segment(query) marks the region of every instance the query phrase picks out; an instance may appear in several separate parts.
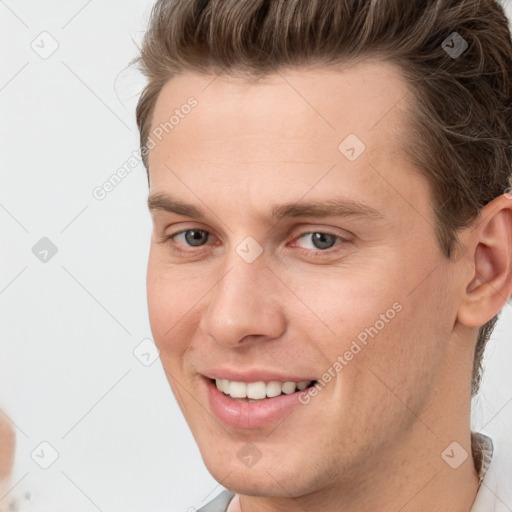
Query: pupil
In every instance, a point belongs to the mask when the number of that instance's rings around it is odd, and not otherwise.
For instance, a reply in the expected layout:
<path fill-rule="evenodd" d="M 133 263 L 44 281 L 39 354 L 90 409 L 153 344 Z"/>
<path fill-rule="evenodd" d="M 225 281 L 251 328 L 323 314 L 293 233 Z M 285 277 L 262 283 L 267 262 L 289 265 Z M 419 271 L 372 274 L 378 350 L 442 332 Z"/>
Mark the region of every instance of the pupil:
<path fill-rule="evenodd" d="M 205 231 L 201 230 L 188 230 L 185 234 L 185 238 L 188 244 L 192 246 L 198 246 L 203 244 L 201 243 L 206 241 L 207 237 L 205 237 L 206 233 Z M 189 235 L 192 234 L 192 236 Z"/>
<path fill-rule="evenodd" d="M 313 233 L 313 242 L 315 246 L 319 249 L 326 249 L 332 247 L 335 241 L 335 237 L 331 235 L 324 233 Z"/>

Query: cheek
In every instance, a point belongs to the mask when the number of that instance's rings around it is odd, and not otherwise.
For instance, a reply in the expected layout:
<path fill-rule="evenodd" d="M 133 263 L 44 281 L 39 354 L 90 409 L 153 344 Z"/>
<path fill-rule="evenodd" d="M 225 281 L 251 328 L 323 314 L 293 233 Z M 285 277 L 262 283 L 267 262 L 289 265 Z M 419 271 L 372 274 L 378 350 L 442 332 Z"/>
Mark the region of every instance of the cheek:
<path fill-rule="evenodd" d="M 178 268 L 163 261 L 157 250 L 150 253 L 148 265 L 146 283 L 149 320 L 154 340 L 161 353 L 162 362 L 169 368 L 176 366 L 191 349 L 191 343 L 208 299 L 208 293 L 216 281 L 211 281 L 205 273 L 191 269 Z"/>
<path fill-rule="evenodd" d="M 176 294 L 171 292 L 167 280 L 158 275 L 155 275 L 149 270 L 147 280 L 147 295 L 149 319 L 153 335 L 157 344 L 160 345 L 165 338 L 167 332 L 171 329 L 174 322 L 175 322 L 177 302 L 176 298 Z"/>
<path fill-rule="evenodd" d="M 293 289 L 307 306 L 299 316 L 296 311 L 293 316 L 308 333 L 309 339 L 321 348 L 327 364 L 331 365 L 347 351 L 351 351 L 346 359 L 350 361 L 347 366 L 373 369 L 393 387 L 410 379 L 414 380 L 414 374 L 424 373 L 426 360 L 435 365 L 438 357 L 439 331 L 446 332 L 446 324 L 440 317 L 440 324 L 432 320 L 443 313 L 444 304 L 437 304 L 433 296 L 436 292 L 434 283 L 425 283 L 423 289 L 410 293 L 412 288 L 410 282 L 416 279 L 406 270 L 404 261 L 402 266 L 396 265 L 393 271 L 368 264 L 365 271 L 348 271 L 344 269 L 337 275 L 332 273 L 322 276 L 318 274 L 295 280 L 298 285 Z M 356 372 L 345 373 L 347 377 L 359 379 Z M 312 324 L 317 324 L 316 335 Z"/>
<path fill-rule="evenodd" d="M 176 270 L 159 263 L 155 255 L 150 254 L 146 279 L 148 311 L 151 328 L 155 341 L 161 350 L 165 345 L 176 346 L 176 343 L 169 344 L 170 340 L 179 340 L 184 338 L 177 336 L 177 332 L 185 327 L 188 319 L 187 312 L 191 312 L 200 295 L 193 285 L 184 281 Z"/>
<path fill-rule="evenodd" d="M 184 380 L 182 373 L 183 362 L 189 352 L 189 341 L 192 337 L 191 325 L 197 314 L 193 306 L 198 300 L 199 294 L 184 293 L 181 281 L 177 276 L 175 269 L 171 272 L 163 266 L 156 265 L 154 261 L 150 258 L 147 275 L 147 296 L 149 320 L 154 341 L 160 352 L 160 360 L 170 386 L 183 414 L 187 415 L 187 396 L 183 391 Z M 191 290 L 187 286 L 186 291 Z"/>
<path fill-rule="evenodd" d="M 400 294 L 392 282 L 387 282 L 382 278 L 378 281 L 374 274 L 367 271 L 358 271 L 354 268 L 341 268 L 328 272 L 324 269 L 300 275 L 288 273 L 285 279 L 287 283 L 293 283 L 290 287 L 299 299 L 289 303 L 289 318 L 303 324 L 308 324 L 310 331 L 308 336 L 333 350 L 334 357 L 361 332 L 379 322 L 378 328 L 382 329 L 380 315 L 391 309 L 389 316 L 394 317 L 396 312 L 392 307 Z M 318 324 L 315 335 L 312 324 Z M 328 344 L 324 344 L 328 339 L 333 340 Z"/>
<path fill-rule="evenodd" d="M 404 289 L 391 298 L 399 301 L 402 307 L 401 311 L 373 338 L 368 340 L 368 346 L 362 351 L 363 358 L 359 359 L 369 371 L 362 374 L 359 388 L 365 392 L 376 408 L 383 407 L 398 417 L 403 411 L 403 404 L 407 404 L 408 409 L 419 413 L 433 391 L 440 376 L 451 331 L 451 310 L 453 306 L 449 300 L 448 294 L 443 293 L 442 283 L 447 281 L 439 276 L 433 275 L 411 294 L 410 290 Z"/>

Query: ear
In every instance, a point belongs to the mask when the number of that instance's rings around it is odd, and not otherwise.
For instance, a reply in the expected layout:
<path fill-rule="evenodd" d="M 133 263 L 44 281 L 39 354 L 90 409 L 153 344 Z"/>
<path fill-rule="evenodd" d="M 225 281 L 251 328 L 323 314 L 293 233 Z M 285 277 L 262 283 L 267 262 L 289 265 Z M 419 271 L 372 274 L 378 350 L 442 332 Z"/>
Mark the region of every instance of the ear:
<path fill-rule="evenodd" d="M 510 297 L 512 292 L 512 194 L 503 194 L 489 203 L 483 208 L 480 216 L 464 241 L 468 250 L 466 256 L 471 259 L 464 296 L 459 306 L 457 318 L 465 326 L 480 327 L 495 316 Z"/>

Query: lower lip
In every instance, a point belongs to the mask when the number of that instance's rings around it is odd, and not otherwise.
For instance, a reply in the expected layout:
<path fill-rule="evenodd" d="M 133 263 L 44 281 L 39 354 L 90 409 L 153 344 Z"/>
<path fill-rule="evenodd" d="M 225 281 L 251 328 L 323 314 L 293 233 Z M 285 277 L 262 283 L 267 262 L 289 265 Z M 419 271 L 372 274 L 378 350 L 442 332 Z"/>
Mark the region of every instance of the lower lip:
<path fill-rule="evenodd" d="M 208 378 L 204 378 L 207 389 L 208 399 L 210 407 L 216 417 L 224 423 L 234 427 L 247 429 L 264 428 L 288 416 L 295 407 L 303 405 L 298 399 L 300 392 L 295 392 L 289 395 L 283 394 L 273 398 L 269 398 L 259 401 L 251 402 L 233 399 L 218 390 L 215 383 Z"/>

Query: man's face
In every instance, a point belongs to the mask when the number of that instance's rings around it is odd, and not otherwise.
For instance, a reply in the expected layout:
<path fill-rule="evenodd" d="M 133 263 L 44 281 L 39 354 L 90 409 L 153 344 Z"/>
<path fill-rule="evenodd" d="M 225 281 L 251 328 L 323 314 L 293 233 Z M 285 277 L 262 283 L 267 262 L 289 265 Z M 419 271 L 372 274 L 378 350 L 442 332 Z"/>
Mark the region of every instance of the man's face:
<path fill-rule="evenodd" d="M 352 479 L 408 445 L 406 439 L 432 439 L 431 427 L 445 405 L 440 393 L 448 366 L 446 348 L 457 313 L 456 273 L 441 253 L 434 234 L 434 217 L 428 184 L 407 162 L 401 148 L 406 134 L 403 113 L 408 98 L 406 85 L 392 65 L 368 61 L 342 70 L 287 70 L 253 83 L 234 78 L 184 74 L 168 82 L 158 98 L 152 124 L 154 131 L 192 97 L 198 102 L 159 140 L 149 155 L 151 197 L 161 196 L 152 212 L 154 222 L 147 278 L 149 313 L 152 330 L 170 384 L 210 472 L 222 484 L 241 493 L 295 496 Z M 291 393 L 293 385 L 278 397 L 252 401 L 230 398 L 216 388 L 214 377 L 245 383 L 277 381 L 318 381 L 317 390 Z M 176 214 L 163 208 L 164 196 L 204 211 L 198 218 L 183 209 Z M 250 392 L 272 389 L 255 383 Z M 245 386 L 236 383 L 230 389 L 234 394 Z"/>

